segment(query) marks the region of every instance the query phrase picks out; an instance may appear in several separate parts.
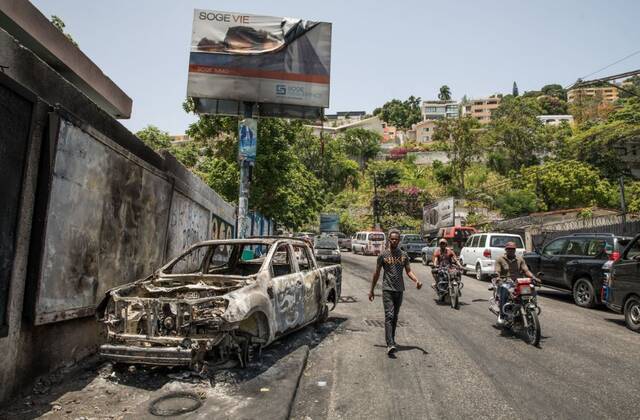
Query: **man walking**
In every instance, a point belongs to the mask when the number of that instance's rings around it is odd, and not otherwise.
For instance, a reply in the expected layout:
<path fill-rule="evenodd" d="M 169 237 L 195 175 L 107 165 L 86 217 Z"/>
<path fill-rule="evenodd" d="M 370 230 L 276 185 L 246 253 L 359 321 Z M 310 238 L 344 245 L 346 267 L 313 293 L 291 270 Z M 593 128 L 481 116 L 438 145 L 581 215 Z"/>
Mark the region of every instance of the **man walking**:
<path fill-rule="evenodd" d="M 398 246 L 400 239 L 400 232 L 396 230 L 391 230 L 388 235 L 389 249 L 386 250 L 378 257 L 376 269 L 374 273 L 369 296 L 371 303 L 374 299 L 374 290 L 379 278 L 381 269 L 384 269 L 383 282 L 383 303 L 385 315 L 385 335 L 387 347 L 387 354 L 391 355 L 396 351 L 395 334 L 399 312 L 403 297 L 404 285 L 403 270 L 405 270 L 410 279 L 416 283 L 417 290 L 421 288 L 422 284 L 411 270 L 409 257 L 407 253 L 401 250 Z"/>

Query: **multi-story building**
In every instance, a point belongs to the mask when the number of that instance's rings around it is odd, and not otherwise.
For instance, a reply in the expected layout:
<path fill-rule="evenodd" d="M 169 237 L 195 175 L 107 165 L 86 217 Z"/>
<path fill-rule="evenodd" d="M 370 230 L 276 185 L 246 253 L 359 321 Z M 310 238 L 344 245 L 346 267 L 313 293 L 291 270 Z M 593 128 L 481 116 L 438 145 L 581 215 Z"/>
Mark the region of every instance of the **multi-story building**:
<path fill-rule="evenodd" d="M 491 117 L 494 110 L 498 108 L 498 107 L 502 98 L 496 95 L 485 98 L 472 99 L 467 103 L 462 106 L 462 115 L 469 115 L 477 119 L 482 124 L 487 124 L 491 121 Z"/>
<path fill-rule="evenodd" d="M 360 128 L 372 131 L 378 133 L 382 138 L 385 134 L 384 130 L 385 124 L 378 116 L 362 119 L 355 121 L 346 120 L 344 125 L 335 126 L 325 125 L 306 125 L 306 127 L 310 128 L 314 135 L 318 136 L 322 135 L 334 137 L 348 129 L 353 128 Z"/>
<path fill-rule="evenodd" d="M 574 120 L 572 115 L 540 115 L 536 117 L 545 125 L 559 125 L 563 122 L 567 122 L 567 123 L 571 124 Z"/>
<path fill-rule="evenodd" d="M 433 141 L 433 137 L 436 125 L 436 120 L 425 120 L 413 125 L 411 131 L 415 132 L 415 140 L 419 143 L 427 143 Z"/>
<path fill-rule="evenodd" d="M 619 91 L 617 87 L 613 86 L 603 86 L 601 87 L 588 87 L 576 88 L 568 90 L 567 95 L 568 103 L 573 103 L 581 98 L 590 97 L 595 97 L 600 99 L 600 103 L 614 103 L 619 97 Z"/>
<path fill-rule="evenodd" d="M 336 127 L 350 123 L 362 120 L 366 117 L 366 111 L 346 111 L 344 112 L 338 112 L 335 114 L 329 114 L 325 115 L 326 120 L 327 118 L 328 125 Z"/>
<path fill-rule="evenodd" d="M 188 135 L 184 134 L 180 135 L 172 135 L 171 138 L 171 144 L 182 144 L 190 141 L 191 140 Z"/>
<path fill-rule="evenodd" d="M 453 118 L 458 117 L 459 113 L 459 104 L 454 101 L 423 101 L 421 108 L 423 120 L 437 120 L 447 118 Z"/>

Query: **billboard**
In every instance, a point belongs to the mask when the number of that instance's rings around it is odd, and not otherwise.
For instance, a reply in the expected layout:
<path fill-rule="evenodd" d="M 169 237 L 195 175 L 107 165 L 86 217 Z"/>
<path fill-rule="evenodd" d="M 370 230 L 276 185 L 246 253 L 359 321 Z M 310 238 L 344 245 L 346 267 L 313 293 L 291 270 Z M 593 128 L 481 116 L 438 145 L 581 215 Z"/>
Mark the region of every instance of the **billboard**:
<path fill-rule="evenodd" d="M 331 24 L 292 18 L 274 17 L 195 9 L 194 14 L 188 77 L 187 95 L 195 99 L 196 111 L 232 115 L 242 115 L 244 102 L 260 104 L 260 115 L 275 116 L 321 115 L 322 109 L 329 107 L 329 92 L 331 48 Z"/>

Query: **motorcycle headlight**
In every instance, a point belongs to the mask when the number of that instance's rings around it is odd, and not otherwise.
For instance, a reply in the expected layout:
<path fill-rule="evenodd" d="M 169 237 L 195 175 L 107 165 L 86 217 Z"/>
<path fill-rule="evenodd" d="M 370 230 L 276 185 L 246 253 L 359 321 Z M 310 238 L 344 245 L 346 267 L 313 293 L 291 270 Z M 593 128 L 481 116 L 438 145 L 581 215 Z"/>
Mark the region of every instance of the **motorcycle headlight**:
<path fill-rule="evenodd" d="M 222 316 L 226 310 L 228 306 L 228 301 L 225 299 L 216 299 L 207 302 L 196 304 L 192 306 L 192 321 L 198 321 L 205 320 Z"/>

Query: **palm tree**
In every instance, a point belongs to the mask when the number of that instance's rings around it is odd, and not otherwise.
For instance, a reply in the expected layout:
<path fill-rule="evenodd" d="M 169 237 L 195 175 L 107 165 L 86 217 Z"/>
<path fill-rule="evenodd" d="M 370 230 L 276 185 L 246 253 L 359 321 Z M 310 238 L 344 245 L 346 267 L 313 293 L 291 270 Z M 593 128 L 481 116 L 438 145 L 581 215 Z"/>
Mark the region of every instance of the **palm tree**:
<path fill-rule="evenodd" d="M 450 89 L 447 85 L 443 85 L 442 87 L 441 85 L 439 92 L 438 97 L 440 100 L 447 101 L 451 99 L 451 93 Z"/>

